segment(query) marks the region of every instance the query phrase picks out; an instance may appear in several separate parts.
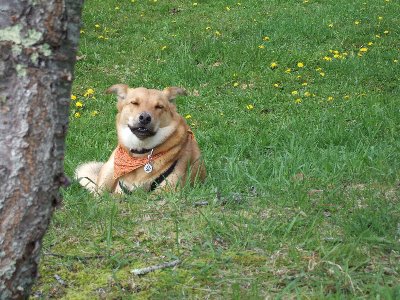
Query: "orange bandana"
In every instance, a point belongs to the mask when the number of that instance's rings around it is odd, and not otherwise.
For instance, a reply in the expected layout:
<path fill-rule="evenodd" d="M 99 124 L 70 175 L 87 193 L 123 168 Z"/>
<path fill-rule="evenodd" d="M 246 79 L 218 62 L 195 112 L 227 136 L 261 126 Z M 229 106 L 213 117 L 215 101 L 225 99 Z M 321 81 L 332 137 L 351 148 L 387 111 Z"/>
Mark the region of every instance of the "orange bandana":
<path fill-rule="evenodd" d="M 124 149 L 119 145 L 115 152 L 114 163 L 114 179 L 120 178 L 120 177 L 133 171 L 141 167 L 145 166 L 149 161 L 147 156 L 138 158 L 137 157 L 133 157 Z M 151 156 L 152 161 L 162 156 L 165 152 L 161 152 Z"/>
<path fill-rule="evenodd" d="M 141 167 L 144 167 L 149 161 L 148 157 L 146 156 L 138 158 L 137 157 L 133 157 L 123 148 L 119 145 L 116 150 L 114 158 L 114 176 L 113 174 L 114 179 L 120 178 L 124 175 L 129 173 Z M 153 161 L 158 158 L 165 154 L 165 151 L 151 156 L 151 160 Z M 188 137 L 195 141 L 194 133 L 188 128 Z"/>

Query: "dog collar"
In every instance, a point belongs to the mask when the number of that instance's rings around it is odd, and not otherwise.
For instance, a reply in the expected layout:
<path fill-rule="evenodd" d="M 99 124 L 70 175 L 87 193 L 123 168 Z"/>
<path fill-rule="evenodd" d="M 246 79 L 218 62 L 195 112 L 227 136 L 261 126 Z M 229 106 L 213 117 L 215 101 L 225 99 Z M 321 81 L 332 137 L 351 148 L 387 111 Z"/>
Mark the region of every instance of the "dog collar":
<path fill-rule="evenodd" d="M 149 152 L 153 150 L 151 149 L 145 149 L 145 148 L 141 150 L 137 150 L 132 148 L 131 150 L 130 148 L 130 152 L 134 154 L 144 154 Z"/>

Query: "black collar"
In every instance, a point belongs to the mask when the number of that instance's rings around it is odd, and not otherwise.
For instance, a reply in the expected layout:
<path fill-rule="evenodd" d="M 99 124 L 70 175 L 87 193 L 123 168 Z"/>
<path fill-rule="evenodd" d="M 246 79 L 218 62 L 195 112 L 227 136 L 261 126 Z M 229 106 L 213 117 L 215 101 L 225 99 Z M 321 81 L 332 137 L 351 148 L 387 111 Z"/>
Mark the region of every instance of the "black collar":
<path fill-rule="evenodd" d="M 137 150 L 132 148 L 131 150 L 130 148 L 130 152 L 134 154 L 143 154 L 147 153 L 151 151 L 151 149 L 145 149 L 145 148 L 141 150 Z"/>

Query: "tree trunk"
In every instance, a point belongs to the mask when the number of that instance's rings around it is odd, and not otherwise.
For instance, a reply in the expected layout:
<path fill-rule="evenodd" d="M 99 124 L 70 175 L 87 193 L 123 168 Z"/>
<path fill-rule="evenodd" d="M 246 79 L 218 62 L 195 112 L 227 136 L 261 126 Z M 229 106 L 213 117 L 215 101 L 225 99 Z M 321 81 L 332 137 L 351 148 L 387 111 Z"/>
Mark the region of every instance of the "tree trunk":
<path fill-rule="evenodd" d="M 63 170 L 64 142 L 67 128 L 72 75 L 79 35 L 80 15 L 83 0 L 0 0 L 0 299 L 16 299 L 27 298 L 37 273 L 37 267 L 42 238 L 48 226 L 54 208 L 60 200 L 58 190 L 60 186 L 67 183 Z"/>

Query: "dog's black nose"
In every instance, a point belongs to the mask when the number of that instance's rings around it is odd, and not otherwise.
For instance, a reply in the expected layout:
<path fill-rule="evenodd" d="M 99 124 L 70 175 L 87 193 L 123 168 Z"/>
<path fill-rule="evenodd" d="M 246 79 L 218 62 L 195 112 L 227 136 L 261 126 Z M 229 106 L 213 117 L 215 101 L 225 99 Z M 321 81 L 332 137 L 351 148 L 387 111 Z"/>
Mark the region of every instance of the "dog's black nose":
<path fill-rule="evenodd" d="M 142 112 L 139 116 L 139 120 L 140 124 L 145 125 L 149 124 L 151 121 L 151 115 L 147 112 Z"/>

